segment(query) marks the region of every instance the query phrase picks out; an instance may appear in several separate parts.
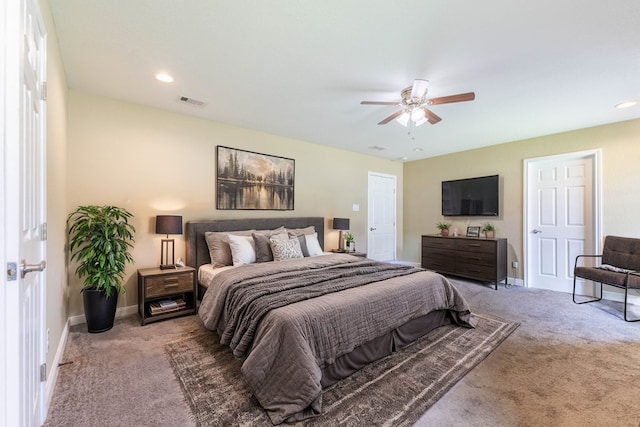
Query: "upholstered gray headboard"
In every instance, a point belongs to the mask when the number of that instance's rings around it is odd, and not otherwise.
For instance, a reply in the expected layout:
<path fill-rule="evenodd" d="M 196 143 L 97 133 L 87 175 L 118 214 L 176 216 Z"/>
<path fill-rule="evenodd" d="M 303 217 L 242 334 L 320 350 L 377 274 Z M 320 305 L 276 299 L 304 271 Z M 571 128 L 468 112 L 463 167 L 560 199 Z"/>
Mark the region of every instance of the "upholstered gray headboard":
<path fill-rule="evenodd" d="M 324 248 L 324 229 L 325 221 L 323 217 L 291 217 L 289 218 L 267 218 L 245 219 L 203 220 L 188 221 L 185 228 L 186 240 L 186 264 L 197 269 L 202 265 L 210 263 L 209 250 L 205 238 L 205 232 L 234 231 L 256 229 L 273 229 L 283 226 L 287 228 L 303 228 L 309 226 L 314 226 L 318 235 L 318 239 L 322 248 Z"/>

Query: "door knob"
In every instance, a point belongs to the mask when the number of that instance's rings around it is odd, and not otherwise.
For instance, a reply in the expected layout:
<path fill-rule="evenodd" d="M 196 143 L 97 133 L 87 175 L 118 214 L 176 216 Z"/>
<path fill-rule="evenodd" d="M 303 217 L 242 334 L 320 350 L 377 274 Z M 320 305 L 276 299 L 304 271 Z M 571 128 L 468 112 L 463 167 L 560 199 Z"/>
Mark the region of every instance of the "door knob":
<path fill-rule="evenodd" d="M 374 231 L 377 229 L 372 227 L 371 226 L 370 231 Z"/>
<path fill-rule="evenodd" d="M 22 260 L 20 268 L 21 274 L 21 278 L 25 277 L 27 273 L 34 272 L 39 272 L 43 271 L 46 267 L 46 261 L 42 261 L 38 264 L 27 264 L 25 260 Z"/>
<path fill-rule="evenodd" d="M 535 229 L 531 231 L 533 232 L 531 233 L 535 234 L 542 233 L 542 231 L 537 229 Z"/>

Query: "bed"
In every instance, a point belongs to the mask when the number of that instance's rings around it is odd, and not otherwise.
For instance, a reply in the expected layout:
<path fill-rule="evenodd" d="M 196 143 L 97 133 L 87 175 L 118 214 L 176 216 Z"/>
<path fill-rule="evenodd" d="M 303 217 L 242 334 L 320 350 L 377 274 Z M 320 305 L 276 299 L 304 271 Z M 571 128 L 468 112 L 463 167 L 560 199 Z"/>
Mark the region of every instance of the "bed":
<path fill-rule="evenodd" d="M 387 355 L 440 326 L 455 323 L 463 327 L 473 327 L 475 321 L 465 300 L 446 278 L 436 273 L 405 265 L 382 263 L 346 254 L 318 253 L 318 247 L 323 248 L 325 219 L 320 217 L 189 221 L 186 225 L 187 264 L 198 269 L 199 292 L 201 299 L 199 314 L 205 327 L 217 333 L 221 343 L 229 346 L 236 357 L 242 360 L 242 372 L 250 385 L 256 399 L 265 410 L 274 424 L 298 421 L 322 414 L 322 390 L 371 362 Z M 262 233 L 273 236 L 268 239 L 274 261 L 260 257 Z M 243 263 L 244 249 L 253 240 L 256 261 Z M 238 261 L 236 266 L 221 265 L 218 250 L 225 247 L 226 264 Z M 222 236 L 230 240 L 218 247 L 211 240 Z M 300 257 L 298 248 L 306 243 L 309 256 Z M 281 250 L 281 246 L 294 247 L 293 254 Z"/>

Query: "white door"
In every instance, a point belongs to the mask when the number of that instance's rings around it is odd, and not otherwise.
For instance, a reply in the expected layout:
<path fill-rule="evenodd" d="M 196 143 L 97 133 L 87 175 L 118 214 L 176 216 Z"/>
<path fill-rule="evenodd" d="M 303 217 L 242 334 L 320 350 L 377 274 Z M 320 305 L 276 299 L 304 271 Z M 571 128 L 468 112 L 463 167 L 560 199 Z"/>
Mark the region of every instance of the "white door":
<path fill-rule="evenodd" d="M 525 182 L 526 206 L 525 233 L 524 237 L 526 254 L 525 272 L 527 286 L 554 290 L 564 292 L 572 292 L 573 284 L 573 268 L 577 255 L 597 253 L 599 237 L 599 195 L 598 187 L 599 151 L 589 151 L 535 159 L 525 161 Z"/>
<path fill-rule="evenodd" d="M 46 406 L 45 387 L 46 335 L 45 274 L 40 271 L 44 268 L 46 245 L 46 185 L 46 133 L 44 93 L 46 69 L 46 35 L 36 0 L 8 0 L 2 5 L 6 55 L 2 64 L 3 79 L 2 84 L 3 123 L 5 132 L 2 138 L 4 155 L 2 166 L 2 179 L 6 190 L 2 202 L 2 225 L 4 229 L 2 258 L 11 274 L 7 273 L 3 279 L 3 304 L 5 319 L 2 332 L 5 346 L 1 360 L 4 377 L 2 399 L 2 423 L 18 426 L 38 426 L 44 421 Z"/>
<path fill-rule="evenodd" d="M 396 256 L 396 184 L 397 180 L 396 176 L 377 173 L 369 172 L 368 181 L 368 246 L 367 251 L 368 257 L 375 260 L 386 261 L 394 260 Z"/>

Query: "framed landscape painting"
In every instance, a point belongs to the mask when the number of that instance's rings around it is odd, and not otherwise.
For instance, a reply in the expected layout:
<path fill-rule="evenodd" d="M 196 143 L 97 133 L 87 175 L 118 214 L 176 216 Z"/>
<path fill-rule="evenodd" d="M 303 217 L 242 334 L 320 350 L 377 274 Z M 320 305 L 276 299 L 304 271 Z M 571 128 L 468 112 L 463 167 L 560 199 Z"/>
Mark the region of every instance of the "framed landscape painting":
<path fill-rule="evenodd" d="M 220 210 L 294 210 L 295 160 L 287 158 L 269 155 L 222 146 L 217 146 L 216 161 L 217 166 L 216 185 L 216 208 Z"/>

